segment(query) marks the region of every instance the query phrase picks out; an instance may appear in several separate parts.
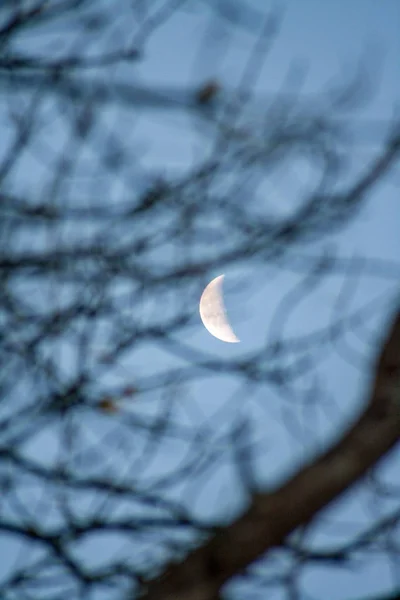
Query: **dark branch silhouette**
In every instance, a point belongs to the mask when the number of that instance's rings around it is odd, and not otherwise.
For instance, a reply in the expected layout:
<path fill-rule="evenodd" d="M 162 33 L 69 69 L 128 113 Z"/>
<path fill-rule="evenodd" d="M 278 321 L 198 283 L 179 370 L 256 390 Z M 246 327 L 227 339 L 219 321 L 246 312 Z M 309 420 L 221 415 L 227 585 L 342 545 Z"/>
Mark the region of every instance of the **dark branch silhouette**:
<path fill-rule="evenodd" d="M 6 556 L 0 570 L 0 598 L 53 599 L 103 597 L 110 599 L 195 600 L 272 596 L 275 589 L 292 600 L 304 597 L 301 576 L 309 568 L 354 569 L 360 556 L 372 566 L 377 554 L 391 567 L 399 560 L 400 486 L 386 474 L 388 456 L 394 461 L 400 425 L 398 288 L 400 267 L 399 260 L 343 253 L 340 239 L 361 218 L 368 201 L 379 203 L 381 186 L 394 182 L 400 158 L 400 131 L 397 117 L 366 119 L 361 109 L 373 96 L 374 76 L 367 68 L 312 94 L 304 93 L 302 70 L 291 68 L 281 88 L 257 92 L 258 79 L 279 36 L 281 16 L 233 0 L 92 2 L 87 0 L 6 2 L 0 6 L 0 554 Z M 270 286 L 272 307 L 266 307 L 261 341 L 232 353 L 196 343 L 201 326 L 197 312 L 200 295 L 212 276 L 229 271 L 240 322 L 265 281 Z M 368 493 L 376 510 L 358 532 L 349 531 L 345 541 L 336 543 L 323 516 L 334 500 Z M 182 22 L 207 24 L 190 81 L 175 77 L 168 38 Z M 323 362 L 334 356 L 369 380 L 357 418 L 340 418 L 351 399 L 344 383 L 341 398 L 332 393 Z M 245 40 L 246 60 L 235 86 L 218 75 L 218 62 L 234 43 L 234 34 Z M 277 431 L 286 448 L 307 448 L 306 457 L 274 479 Z M 313 294 L 329 289 L 325 320 L 314 318 Z M 318 449 L 314 442 L 322 422 L 335 425 Z M 155 59 L 165 75 L 158 83 L 150 64 Z M 307 164 L 308 177 L 296 176 L 297 161 Z M 314 544 L 310 533 L 324 535 L 324 546 Z M 374 291 L 356 296 L 366 281 Z M 309 306 L 310 322 L 304 324 L 303 305 Z M 380 329 L 395 315 L 385 338 Z M 358 339 L 357 349 L 349 343 L 349 333 Z M 393 591 L 400 585 L 394 568 Z"/>

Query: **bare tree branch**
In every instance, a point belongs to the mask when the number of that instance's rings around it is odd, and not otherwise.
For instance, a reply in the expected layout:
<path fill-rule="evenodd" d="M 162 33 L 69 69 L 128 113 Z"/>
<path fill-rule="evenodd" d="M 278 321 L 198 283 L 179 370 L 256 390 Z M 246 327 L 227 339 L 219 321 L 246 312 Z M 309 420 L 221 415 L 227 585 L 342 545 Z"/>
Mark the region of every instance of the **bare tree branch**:
<path fill-rule="evenodd" d="M 229 579 L 240 572 L 271 548 L 281 544 L 287 535 L 310 520 L 313 516 L 352 485 L 400 440 L 400 313 L 398 313 L 391 327 L 377 364 L 371 394 L 364 412 L 342 439 L 313 463 L 301 471 L 275 492 L 261 493 L 254 497 L 249 508 L 243 516 L 217 534 L 205 545 L 192 552 L 181 563 L 170 566 L 160 578 L 150 583 L 147 591 L 144 595 L 145 600 L 215 600 L 222 585 Z"/>

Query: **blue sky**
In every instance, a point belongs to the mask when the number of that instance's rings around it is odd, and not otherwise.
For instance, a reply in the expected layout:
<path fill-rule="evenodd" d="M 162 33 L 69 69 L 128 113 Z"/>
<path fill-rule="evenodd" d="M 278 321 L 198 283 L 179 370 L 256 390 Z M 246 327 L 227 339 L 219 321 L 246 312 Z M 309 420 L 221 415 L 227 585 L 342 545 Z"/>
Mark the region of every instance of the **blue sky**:
<path fill-rule="evenodd" d="M 371 101 L 357 114 L 357 118 L 366 120 L 362 143 L 354 151 L 354 169 L 362 169 L 377 147 L 382 130 L 374 125 L 374 119 L 389 119 L 400 96 L 399 42 L 400 6 L 396 1 L 376 2 L 365 0 L 354 0 L 346 3 L 305 0 L 282 3 L 285 7 L 282 25 L 255 86 L 254 115 L 259 114 L 269 94 L 284 85 L 289 68 L 300 65 L 306 72 L 302 90 L 306 95 L 321 92 L 351 76 L 357 67 L 362 66 L 371 79 Z M 265 451 L 257 462 L 261 479 L 269 483 L 290 472 L 310 452 L 322 445 L 358 410 L 369 381 L 367 367 L 371 356 L 364 342 L 354 334 L 348 334 L 345 352 L 332 352 L 321 360 L 319 376 L 329 391 L 332 404 L 325 412 L 298 414 L 286 405 L 280 394 L 263 390 L 250 399 L 239 395 L 229 406 L 232 412 L 242 410 L 253 417 L 257 437 Z M 226 90 L 232 89 L 240 77 L 253 43 L 252 37 L 241 31 L 232 36 L 228 51 L 215 63 L 212 58 L 213 48 L 209 49 L 209 62 L 200 58 L 204 33 L 200 18 L 182 14 L 163 29 L 150 46 L 148 60 L 139 70 L 144 80 L 156 85 L 161 83 L 178 85 L 216 78 Z M 284 296 L 298 281 L 296 274 L 264 266 L 252 270 L 251 266 L 227 273 L 225 286 L 242 285 L 241 294 L 225 294 L 226 305 L 236 332 L 242 341 L 240 345 L 226 345 L 212 338 L 200 323 L 189 343 L 197 348 L 223 358 L 251 351 L 268 338 L 271 318 Z M 317 250 L 334 242 L 339 255 L 347 257 L 375 257 L 392 260 L 400 255 L 399 212 L 393 178 L 374 191 L 358 219 L 339 235 L 329 237 Z M 388 564 L 377 559 L 353 570 L 313 568 L 307 570 L 303 582 L 305 591 L 315 598 L 324 597 L 332 600 L 370 595 L 391 585 L 392 570 Z M 357 495 L 351 493 L 334 505 L 325 515 L 333 520 L 315 540 L 323 544 L 341 544 L 354 532 L 362 530 L 370 518 L 373 502 L 366 489 L 359 489 Z M 287 335 L 315 330 L 329 319 L 343 284 L 343 275 L 330 278 L 295 310 L 286 327 Z M 192 394 L 201 410 L 222 427 L 226 412 L 218 412 L 236 386 L 229 377 L 212 378 L 197 385 Z M 362 276 L 350 306 L 340 308 L 349 311 L 383 294 L 393 298 L 394 281 L 379 277 Z M 185 165 L 192 141 L 186 134 L 172 140 L 167 133 L 159 140 L 162 149 L 154 154 L 162 165 L 169 148 L 175 151 L 167 153 L 174 168 Z M 219 475 L 208 483 L 199 510 L 209 515 L 231 487 L 227 468 L 226 481 Z M 371 333 L 379 334 L 389 310 L 386 302 L 377 305 L 369 327 Z M 223 506 L 224 515 L 239 509 L 241 497 L 232 493 L 229 507 Z M 275 202 L 285 202 L 282 181 L 275 184 Z M 288 426 L 295 430 L 297 421 L 298 440 L 288 434 Z M 393 471 L 393 460 L 387 460 L 387 478 Z M 268 5 L 263 2 L 253 2 L 258 9 Z M 163 54 L 163 67 L 159 68 L 161 50 Z M 205 18 L 203 27 L 208 31 L 208 24 Z M 208 510 L 206 497 L 213 508 Z"/>
<path fill-rule="evenodd" d="M 293 0 L 277 4 L 284 8 L 281 28 L 255 83 L 254 96 L 248 108 L 247 121 L 256 128 L 273 93 L 286 85 L 288 72 L 294 67 L 303 69 L 302 95 L 312 97 L 351 76 L 361 63 L 372 78 L 372 99 L 357 115 L 364 140 L 354 148 L 352 174 L 363 168 L 378 149 L 382 130 L 373 123 L 390 117 L 400 98 L 399 56 L 400 4 L 395 0 L 355 0 L 345 1 Z M 298 406 L 268 386 L 245 394 L 232 376 L 209 376 L 187 387 L 183 402 L 175 408 L 178 421 L 205 420 L 216 433 L 243 412 L 250 421 L 260 450 L 256 462 L 259 481 L 266 485 L 279 481 L 328 440 L 358 410 L 369 382 L 367 369 L 375 348 L 368 348 L 365 330 L 361 339 L 353 332 L 346 336 L 346 346 L 319 357 L 318 379 L 329 392 L 323 406 L 313 410 Z M 179 12 L 154 35 L 141 62 L 110 71 L 110 83 L 124 81 L 184 99 L 189 92 L 211 78 L 220 81 L 223 98 L 229 98 L 242 75 L 255 41 L 252 32 L 227 30 L 223 21 L 215 22 L 215 12 L 191 2 L 187 10 Z M 288 293 L 304 279 L 300 268 L 287 269 L 278 264 L 253 265 L 249 262 L 225 273 L 225 304 L 234 328 L 242 342 L 234 346 L 216 340 L 203 328 L 197 310 L 202 281 L 193 297 L 194 326 L 178 335 L 178 340 L 197 351 L 223 360 L 248 355 L 277 335 L 274 319 Z M 125 127 L 127 144 L 136 144 L 144 168 L 177 175 L 207 155 L 210 143 L 202 122 L 191 113 L 153 109 L 141 112 L 137 123 L 129 108 L 105 115 L 112 128 Z M 398 190 L 399 174 L 395 174 L 373 192 L 357 219 L 342 232 L 300 250 L 298 256 L 336 251 L 341 257 L 395 259 L 400 256 Z M 372 338 L 382 330 L 396 292 L 395 274 L 386 278 L 377 266 L 373 277 L 364 270 L 347 306 L 338 304 L 344 280 L 342 273 L 330 276 L 298 305 L 285 323 L 284 333 L 288 337 L 313 331 L 327 323 L 337 309 L 342 315 L 379 297 L 366 328 Z M 351 571 L 309 568 L 304 577 L 303 588 L 313 598 L 348 599 L 388 588 L 392 582 L 389 566 L 376 559 Z M 367 524 L 374 499 L 364 487 L 356 494 L 349 494 L 326 513 L 333 523 L 320 529 L 314 543 L 338 544 Z M 219 515 L 226 519 L 242 509 L 245 498 L 235 486 L 235 477 L 228 463 L 209 479 L 191 508 L 200 515 L 210 517 Z M 273 212 L 290 210 L 301 188 L 306 190 L 309 174 L 301 160 L 292 172 L 262 181 L 255 202 Z M 115 372 L 99 381 L 99 386 L 132 379 L 131 373 L 139 372 L 141 377 L 185 362 L 158 348 L 148 347 L 121 362 Z M 166 445 L 153 466 L 153 476 L 178 463 L 182 451 L 176 442 Z M 43 459 L 55 442 L 54 433 L 46 431 L 34 450 Z M 147 404 L 145 393 L 142 401 L 126 410 L 140 415 L 156 411 L 163 402 Z M 42 176 L 28 157 L 25 164 L 26 187 Z M 92 426 L 93 437 L 100 439 L 111 425 L 100 421 Z M 298 383 L 299 400 L 316 381 L 306 378 Z M 155 301 L 142 308 L 150 319 L 161 312 Z M 110 191 L 110 200 L 118 199 L 124 184 L 117 180 Z M 61 146 L 62 124 L 50 133 L 55 145 Z M 388 481 L 399 463 L 391 459 L 385 461 Z M 252 5 L 261 12 L 268 8 L 269 2 L 253 0 Z M 64 348 L 73 372 L 73 349 Z M 91 559 L 101 558 L 97 545 L 92 546 Z M 120 33 L 130 27 L 121 14 Z M 215 35 L 229 44 L 215 42 Z M 100 339 L 98 353 L 105 351 Z M 121 477 L 125 467 L 120 461 Z M 136 180 L 138 187 L 147 183 Z"/>

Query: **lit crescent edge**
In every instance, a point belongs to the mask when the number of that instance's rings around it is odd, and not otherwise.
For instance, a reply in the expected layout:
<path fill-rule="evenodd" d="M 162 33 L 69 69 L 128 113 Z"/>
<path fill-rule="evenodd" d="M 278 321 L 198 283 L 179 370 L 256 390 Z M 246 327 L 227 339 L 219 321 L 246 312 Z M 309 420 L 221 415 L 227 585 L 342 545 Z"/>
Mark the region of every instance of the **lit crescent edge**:
<path fill-rule="evenodd" d="M 222 296 L 221 288 L 224 275 L 220 275 L 213 279 L 205 288 L 200 298 L 199 309 L 201 319 L 205 327 L 213 336 L 222 341 L 230 343 L 236 343 L 241 342 L 234 333 L 227 318 Z"/>

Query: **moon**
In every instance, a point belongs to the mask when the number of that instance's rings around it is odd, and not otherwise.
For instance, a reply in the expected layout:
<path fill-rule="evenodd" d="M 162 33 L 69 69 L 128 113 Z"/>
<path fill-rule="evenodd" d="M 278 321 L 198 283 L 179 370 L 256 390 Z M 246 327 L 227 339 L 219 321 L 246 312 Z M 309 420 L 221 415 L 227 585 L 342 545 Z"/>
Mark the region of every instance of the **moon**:
<path fill-rule="evenodd" d="M 222 341 L 230 343 L 236 343 L 240 341 L 233 331 L 229 323 L 223 301 L 222 290 L 222 283 L 225 275 L 220 275 L 212 280 L 205 288 L 200 298 L 199 309 L 201 319 L 205 327 L 213 336 Z"/>

